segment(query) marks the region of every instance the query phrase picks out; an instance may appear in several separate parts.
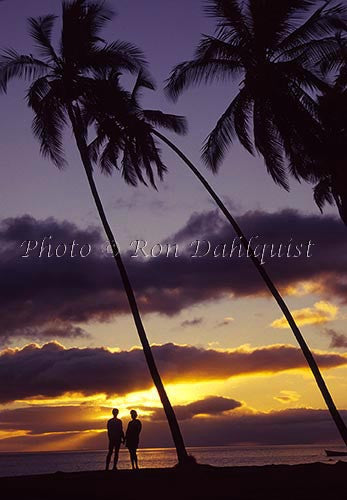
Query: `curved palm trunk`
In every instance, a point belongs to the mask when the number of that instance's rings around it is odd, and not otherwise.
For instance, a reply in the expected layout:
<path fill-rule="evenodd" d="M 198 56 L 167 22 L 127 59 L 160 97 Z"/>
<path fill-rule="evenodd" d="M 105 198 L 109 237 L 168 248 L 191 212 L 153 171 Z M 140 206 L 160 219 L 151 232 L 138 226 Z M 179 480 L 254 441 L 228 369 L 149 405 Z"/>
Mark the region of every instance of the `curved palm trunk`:
<path fill-rule="evenodd" d="M 95 184 L 92 172 L 92 168 L 87 149 L 87 144 L 84 136 L 79 114 L 78 110 L 71 105 L 68 110 L 69 115 L 72 125 L 75 138 L 81 157 L 93 197 L 95 203 L 104 229 L 112 248 L 114 258 L 118 267 L 129 304 L 137 330 L 144 352 L 149 370 L 163 406 L 175 446 L 179 463 L 182 464 L 186 462 L 188 457 L 184 442 L 175 413 L 166 392 L 154 359 L 150 345 L 148 341 L 130 281 L 110 226 L 107 220 L 106 215 Z"/>
<path fill-rule="evenodd" d="M 246 250 L 250 248 L 249 254 L 251 259 L 276 301 L 288 322 L 312 372 L 326 404 L 340 434 L 347 447 L 347 428 L 339 412 L 336 407 L 314 358 L 294 319 L 285 302 L 264 268 L 255 255 L 241 229 L 222 201 L 199 171 L 183 153 L 167 138 L 157 131 L 153 130 L 153 134 L 155 135 L 170 147 L 186 164 L 207 190 L 234 229 L 241 242 Z"/>

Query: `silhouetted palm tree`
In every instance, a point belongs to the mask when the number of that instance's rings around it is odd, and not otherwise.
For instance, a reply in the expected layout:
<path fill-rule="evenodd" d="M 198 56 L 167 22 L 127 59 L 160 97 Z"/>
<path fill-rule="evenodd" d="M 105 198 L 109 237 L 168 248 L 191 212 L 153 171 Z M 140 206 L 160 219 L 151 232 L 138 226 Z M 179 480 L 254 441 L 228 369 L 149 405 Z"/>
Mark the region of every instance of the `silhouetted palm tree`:
<path fill-rule="evenodd" d="M 304 22 L 297 22 L 300 17 L 318 2 L 303 0 L 247 0 L 208 0 L 206 10 L 207 14 L 217 19 L 217 28 L 215 36 L 204 36 L 198 46 L 194 59 L 177 65 L 172 72 L 167 85 L 167 92 L 175 100 L 184 89 L 192 85 L 230 79 L 238 80 L 240 89 L 233 99 L 204 144 L 203 158 L 211 169 L 216 172 L 225 156 L 226 150 L 236 136 L 244 147 L 253 155 L 257 150 L 264 158 L 268 171 L 276 183 L 288 190 L 285 156 L 289 158 L 289 172 L 295 174 L 296 164 L 300 162 L 300 153 L 293 146 L 298 140 L 300 144 L 312 140 L 312 132 L 319 134 L 319 124 L 314 118 L 318 106 L 311 94 L 327 87 L 308 66 L 311 59 L 322 57 L 336 45 L 335 35 L 336 25 L 341 15 L 347 12 L 347 8 L 342 6 L 329 7 L 331 1 L 327 1 Z"/>
<path fill-rule="evenodd" d="M 185 126 L 183 118 L 164 114 L 160 111 L 154 110 L 142 110 L 138 98 L 141 87 L 153 89 L 153 82 L 141 71 L 131 94 L 121 90 L 119 85 L 118 76 L 113 74 L 103 75 L 105 79 L 100 81 L 95 89 L 94 100 L 89 99 L 85 102 L 84 115 L 87 122 L 96 124 L 97 137 L 89 146 L 90 155 L 94 162 L 99 161 L 100 167 L 110 174 L 114 168 L 119 168 L 117 159 L 121 151 L 126 151 L 130 148 L 128 155 L 135 173 L 142 161 L 142 151 L 156 149 L 155 138 L 158 138 L 170 147 L 183 161 L 194 174 L 206 189 L 234 229 L 241 242 L 247 251 L 252 248 L 239 226 L 219 197 L 200 172 L 179 148 L 155 128 L 158 125 L 180 132 L 184 132 Z M 263 266 L 251 249 L 249 256 L 271 292 L 288 322 L 298 342 L 311 369 L 320 390 L 339 431 L 347 446 L 347 429 L 335 405 L 314 358 L 286 304 Z M 134 175 L 134 179 L 130 177 L 125 180 L 133 185 L 139 178 Z"/>
<path fill-rule="evenodd" d="M 321 139 L 316 145 L 316 147 L 309 150 L 303 155 L 301 164 L 297 171 L 299 177 L 316 184 L 314 188 L 314 199 L 322 213 L 325 204 L 336 205 L 340 216 L 345 225 L 347 225 L 347 154 L 346 150 L 347 138 L 347 92 L 337 87 L 327 89 L 318 99 L 319 108 L 318 113 L 322 129 L 321 134 Z"/>
<path fill-rule="evenodd" d="M 144 110 L 140 107 L 138 99 L 141 88 L 148 88 L 154 90 L 154 83 L 146 70 L 142 69 L 138 75 L 132 92 L 126 92 L 120 85 L 119 80 L 120 72 L 108 71 L 98 72 L 99 79 L 95 79 L 93 95 L 82 98 L 82 117 L 87 126 L 94 124 L 96 129 L 96 138 L 89 146 L 89 154 L 92 161 L 99 164 L 101 171 L 111 175 L 115 168 L 121 171 L 123 178 L 128 184 L 136 186 L 138 182 L 145 184 L 149 181 L 152 186 L 156 188 L 152 167 L 154 166 L 160 179 L 166 170 L 161 158 L 161 153 L 153 137 L 153 125 L 167 129 L 179 134 L 184 134 L 187 129 L 185 117 L 163 113 L 155 110 Z"/>
<path fill-rule="evenodd" d="M 322 58 L 318 62 L 324 76 L 333 81 L 331 86 L 327 85 L 326 89 L 318 98 L 318 110 L 317 117 L 321 126 L 321 137 L 318 143 L 306 150 L 298 169 L 298 176 L 315 183 L 314 196 L 316 202 L 321 211 L 325 203 L 336 204 L 342 221 L 347 225 L 347 154 L 346 150 L 347 138 L 347 39 L 341 32 L 336 35 L 336 46 Z M 347 23 L 342 31 L 347 35 Z"/>
<path fill-rule="evenodd" d="M 151 375 L 158 392 L 166 414 L 176 448 L 179 462 L 184 463 L 187 459 L 187 454 L 175 414 L 165 390 L 155 363 L 140 315 L 133 290 L 123 263 L 113 234 L 105 214 L 93 177 L 93 171 L 87 147 L 87 130 L 80 111 L 81 102 L 91 98 L 95 84 L 92 76 L 106 70 L 136 72 L 145 65 L 141 51 L 131 44 L 119 41 L 108 44 L 100 37 L 100 30 L 112 16 L 112 12 L 103 3 L 75 0 L 71 2 L 63 2 L 63 10 L 62 17 L 63 25 L 59 50 L 55 50 L 51 42 L 51 35 L 55 19 L 53 15 L 29 19 L 30 33 L 36 44 L 41 60 L 31 55 L 22 55 L 11 49 L 5 51 L 1 57 L 0 76 L 1 90 L 6 91 L 8 82 L 15 77 L 28 79 L 31 83 L 27 96 L 28 105 L 34 110 L 33 132 L 40 142 L 42 155 L 49 157 L 57 167 L 61 168 L 65 164 L 62 142 L 62 129 L 70 122 L 93 197 L 103 226 L 112 247 L 114 257 L 117 264 Z M 155 161 L 159 177 L 166 170 L 158 155 L 145 160 L 133 170 L 129 157 L 126 153 L 122 162 L 124 178 L 137 177 L 142 180 L 145 174 L 154 183 L 151 161 Z"/>
<path fill-rule="evenodd" d="M 288 157 L 288 171 L 296 176 L 305 147 L 313 148 L 321 136 L 321 127 L 317 116 L 319 107 L 311 94 L 326 89 L 326 85 L 309 67 L 310 59 L 321 59 L 336 46 L 335 31 L 342 15 L 346 14 L 346 8 L 341 5 L 330 7 L 331 1 L 327 1 L 304 22 L 298 20 L 318 2 L 302 0 L 208 0 L 206 10 L 207 14 L 217 19 L 217 28 L 215 36 L 204 36 L 198 46 L 194 59 L 180 64 L 174 68 L 167 85 L 168 94 L 175 99 L 189 86 L 237 78 L 240 88 L 204 144 L 203 158 L 213 171 L 217 171 L 233 138 L 237 136 L 242 145 L 253 155 L 257 150 L 264 158 L 268 171 L 276 183 L 288 190 L 285 158 Z M 313 356 L 284 301 L 263 267 L 253 253 L 252 260 L 277 302 L 288 322 L 310 367 L 329 410 L 344 441 L 347 446 L 347 428 L 334 403 Z M 247 240 L 226 208 L 202 176 L 197 175 L 234 228 L 242 243 L 246 246 Z"/>
<path fill-rule="evenodd" d="M 89 154 L 92 161 L 98 164 L 103 173 L 110 174 L 116 169 L 121 170 L 123 178 L 128 184 L 136 186 L 138 182 L 146 184 L 148 179 L 152 186 L 156 188 L 152 165 L 156 168 L 158 176 L 162 179 L 163 173 L 167 170 L 161 159 L 161 153 L 156 142 L 153 137 L 155 133 L 154 126 L 165 128 L 179 134 L 186 134 L 187 127 L 185 117 L 168 114 L 155 110 L 143 110 L 139 103 L 139 95 L 142 88 L 155 90 L 154 84 L 146 69 L 140 69 L 132 92 L 126 92 L 120 85 L 119 78 L 120 72 L 111 71 L 98 72 L 99 79 L 94 80 L 95 85 L 92 95 L 82 100 L 82 118 L 87 125 L 95 124 L 96 132 L 96 138 L 89 146 Z M 147 179 L 142 175 L 146 174 Z"/>

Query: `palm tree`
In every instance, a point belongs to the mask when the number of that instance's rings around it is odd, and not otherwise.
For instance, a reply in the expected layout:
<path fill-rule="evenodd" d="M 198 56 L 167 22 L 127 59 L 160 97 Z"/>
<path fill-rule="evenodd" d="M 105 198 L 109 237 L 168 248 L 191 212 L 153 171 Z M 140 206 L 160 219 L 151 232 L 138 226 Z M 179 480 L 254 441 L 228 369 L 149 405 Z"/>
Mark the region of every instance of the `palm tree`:
<path fill-rule="evenodd" d="M 155 138 L 158 138 L 173 150 L 182 160 L 203 185 L 232 226 L 246 250 L 251 248 L 248 241 L 238 224 L 214 190 L 199 171 L 181 150 L 171 141 L 156 129 L 158 125 L 180 132 L 184 132 L 184 123 L 181 117 L 173 117 L 156 110 L 143 110 L 140 105 L 138 97 L 142 87 L 154 89 L 153 84 L 145 73 L 141 70 L 132 93 L 126 93 L 120 89 L 118 75 L 110 74 L 103 76 L 94 91 L 94 101 L 89 99 L 85 102 L 84 115 L 87 122 L 96 124 L 97 137 L 89 146 L 90 155 L 94 162 L 99 161 L 100 167 L 110 173 L 114 167 L 119 168 L 117 161 L 120 151 L 130 149 L 128 155 L 135 171 L 141 165 L 142 151 L 156 147 Z M 265 282 L 287 320 L 301 348 L 339 432 L 347 446 L 347 430 L 343 420 L 336 407 L 313 356 L 285 302 L 263 266 L 251 249 L 250 258 Z M 125 180 L 133 185 L 133 180 L 131 176 Z"/>
<path fill-rule="evenodd" d="M 207 0 L 206 14 L 218 19 L 215 36 L 202 36 L 193 60 L 184 62 L 175 67 L 168 81 L 167 90 L 170 97 L 176 99 L 188 86 L 234 78 L 239 82 L 240 90 L 230 103 L 205 142 L 203 149 L 203 160 L 216 173 L 235 135 L 244 147 L 252 154 L 259 152 L 263 157 L 268 171 L 277 184 L 288 190 L 287 171 L 297 177 L 306 146 L 310 153 L 321 140 L 321 125 L 318 116 L 318 105 L 314 98 L 314 94 L 327 89 L 327 84 L 308 67 L 311 59 L 319 60 L 336 48 L 335 30 L 341 26 L 341 17 L 346 16 L 346 7 L 339 5 L 331 6 L 332 1 L 326 1 L 304 21 L 297 22 L 317 2 L 302 0 Z M 347 446 L 347 428 L 335 405 L 313 356 L 283 299 L 264 268 L 252 253 L 252 260 L 285 316 L 305 356 L 332 417 Z M 239 227 L 219 198 L 197 170 L 195 173 L 234 228 L 246 248 L 248 243 Z M 183 153 L 176 152 L 189 164 Z M 286 170 L 286 157 L 289 164 Z"/>
<path fill-rule="evenodd" d="M 207 14 L 217 18 L 218 22 L 215 36 L 204 36 L 198 47 L 194 59 L 180 64 L 173 71 L 167 85 L 168 94 L 174 99 L 188 86 L 231 78 L 240 80 L 240 90 L 230 104 L 205 142 L 203 149 L 203 160 L 216 173 L 235 134 L 243 146 L 253 155 L 256 151 L 263 156 L 268 171 L 276 183 L 289 191 L 287 172 L 299 180 L 315 183 L 314 198 L 321 211 L 325 203 L 336 204 L 342 221 L 347 225 L 347 197 L 346 176 L 341 166 L 344 155 L 345 127 L 343 121 L 347 81 L 347 52 L 346 39 L 341 35 L 347 31 L 347 7 L 329 0 L 321 0 L 321 7 L 315 10 L 307 20 L 299 25 L 297 20 L 318 2 L 303 0 L 250 0 L 243 2 L 236 0 L 210 0 L 206 9 Z M 340 69 L 333 89 L 325 80 L 318 78 L 317 65 L 323 69 L 321 77 Z"/>
<path fill-rule="evenodd" d="M 336 205 L 340 216 L 345 225 L 347 225 L 347 181 L 346 166 L 347 158 L 346 154 L 347 126 L 346 116 L 347 110 L 347 92 L 335 86 L 328 90 L 318 98 L 319 110 L 318 110 L 322 128 L 322 139 L 315 149 L 312 150 L 302 158 L 302 164 L 298 171 L 298 175 L 308 181 L 316 184 L 314 188 L 314 198 L 319 209 L 323 212 L 323 208 L 325 204 Z"/>
<path fill-rule="evenodd" d="M 346 153 L 347 131 L 347 39 L 339 32 L 336 36 L 336 46 L 326 54 L 324 58 L 317 61 L 324 76 L 328 76 L 329 81 L 333 80 L 332 85 L 327 87 L 323 93 L 318 96 L 318 118 L 321 125 L 321 139 L 317 145 L 307 151 L 298 170 L 299 176 L 316 184 L 314 188 L 314 198 L 321 211 L 326 203 L 337 206 L 342 221 L 347 225 L 347 181 L 346 166 L 347 158 Z M 342 29 L 346 34 L 347 24 Z"/>
<path fill-rule="evenodd" d="M 145 63 L 141 51 L 131 44 L 119 41 L 108 44 L 100 37 L 100 30 L 112 17 L 112 12 L 103 3 L 75 0 L 71 2 L 63 2 L 62 20 L 63 24 L 59 51 L 55 50 L 51 42 L 51 37 L 55 16 L 48 16 L 29 19 L 30 33 L 36 44 L 41 60 L 31 55 L 22 55 L 11 49 L 4 51 L 0 61 L 0 84 L 2 91 L 6 92 L 8 82 L 16 77 L 29 79 L 31 83 L 27 96 L 28 105 L 34 111 L 33 131 L 40 143 L 42 154 L 50 158 L 57 167 L 61 168 L 65 163 L 62 142 L 62 129 L 70 122 L 88 181 L 101 221 L 113 251 L 113 255 L 119 270 L 132 314 L 144 351 L 149 370 L 162 402 L 176 448 L 179 464 L 186 463 L 188 456 L 175 414 L 165 390 L 152 353 L 141 318 L 134 293 L 96 187 L 93 176 L 93 170 L 87 147 L 87 130 L 81 114 L 81 101 L 85 102 L 93 95 L 94 83 L 93 75 L 104 70 L 137 72 Z M 154 176 L 151 165 L 146 160 L 144 172 L 154 184 Z M 160 159 L 156 158 L 156 164 L 159 177 L 163 174 L 165 168 Z M 130 171 L 128 158 L 123 159 L 123 172 L 126 177 Z M 143 180 L 141 168 L 131 173 Z"/>
<path fill-rule="evenodd" d="M 236 135 L 242 145 L 253 155 L 257 151 L 263 156 L 268 171 L 276 183 L 289 190 L 288 184 L 285 157 L 290 158 L 289 172 L 295 174 L 296 165 L 300 162 L 300 154 L 292 144 L 310 142 L 314 133 L 319 137 L 319 124 L 315 118 L 318 106 L 311 94 L 326 89 L 327 85 L 308 68 L 310 60 L 322 58 L 336 46 L 335 31 L 341 16 L 347 13 L 347 8 L 340 5 L 329 7 L 331 1 L 326 1 L 304 22 L 297 24 L 296 20 L 317 2 L 302 0 L 284 0 L 280 2 L 273 0 L 207 0 L 206 14 L 217 19 L 216 36 L 204 36 L 197 47 L 194 59 L 180 64 L 173 69 L 166 88 L 169 96 L 175 100 L 188 86 L 230 79 L 239 81 L 240 89 L 227 108 L 206 140 L 203 149 L 203 159 L 214 172 L 218 171 L 227 150 Z"/>

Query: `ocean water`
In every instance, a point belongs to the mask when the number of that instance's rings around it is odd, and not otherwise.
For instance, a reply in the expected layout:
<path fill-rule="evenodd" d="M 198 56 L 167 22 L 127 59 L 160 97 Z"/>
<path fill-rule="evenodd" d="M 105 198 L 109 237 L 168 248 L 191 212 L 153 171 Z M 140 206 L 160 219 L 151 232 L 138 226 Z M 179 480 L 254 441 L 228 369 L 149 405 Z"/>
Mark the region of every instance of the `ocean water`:
<path fill-rule="evenodd" d="M 195 456 L 198 462 L 218 466 L 256 466 L 276 464 L 297 464 L 319 462 L 332 464 L 339 460 L 347 461 L 347 457 L 329 458 L 325 455 L 324 449 L 344 450 L 343 448 L 329 445 L 325 446 L 248 446 L 200 447 L 188 449 L 189 453 Z M 0 477 L 52 473 L 59 471 L 69 472 L 93 470 L 104 470 L 106 450 L 93 451 L 46 452 L 30 453 L 0 453 Z M 149 468 L 172 467 L 177 463 L 174 448 L 150 448 L 138 450 L 140 468 Z M 119 469 L 130 469 L 128 450 L 121 449 L 118 464 Z"/>

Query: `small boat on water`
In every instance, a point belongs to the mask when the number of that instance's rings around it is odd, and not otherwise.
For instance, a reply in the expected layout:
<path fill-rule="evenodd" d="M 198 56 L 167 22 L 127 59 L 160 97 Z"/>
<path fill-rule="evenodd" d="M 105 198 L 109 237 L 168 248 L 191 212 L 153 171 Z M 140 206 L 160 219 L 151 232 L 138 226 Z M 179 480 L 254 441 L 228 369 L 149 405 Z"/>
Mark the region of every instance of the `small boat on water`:
<path fill-rule="evenodd" d="M 347 456 L 347 451 L 341 451 L 325 450 L 327 456 L 330 457 Z"/>

